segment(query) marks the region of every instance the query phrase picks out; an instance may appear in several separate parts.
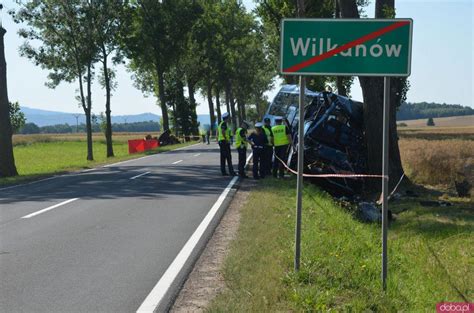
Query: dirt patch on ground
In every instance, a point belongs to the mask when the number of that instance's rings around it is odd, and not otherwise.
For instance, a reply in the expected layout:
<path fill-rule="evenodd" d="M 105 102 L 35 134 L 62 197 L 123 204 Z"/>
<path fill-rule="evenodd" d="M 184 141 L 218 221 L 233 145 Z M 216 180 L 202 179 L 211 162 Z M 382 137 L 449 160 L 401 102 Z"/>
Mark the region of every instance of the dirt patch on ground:
<path fill-rule="evenodd" d="M 240 209 L 246 202 L 250 191 L 255 184 L 252 179 L 248 179 L 241 182 L 238 191 L 231 202 L 229 207 L 204 250 L 180 292 L 170 312 L 203 312 L 214 298 L 226 287 L 224 279 L 221 273 L 221 269 L 229 250 L 230 243 L 235 237 L 237 233 L 240 221 Z"/>

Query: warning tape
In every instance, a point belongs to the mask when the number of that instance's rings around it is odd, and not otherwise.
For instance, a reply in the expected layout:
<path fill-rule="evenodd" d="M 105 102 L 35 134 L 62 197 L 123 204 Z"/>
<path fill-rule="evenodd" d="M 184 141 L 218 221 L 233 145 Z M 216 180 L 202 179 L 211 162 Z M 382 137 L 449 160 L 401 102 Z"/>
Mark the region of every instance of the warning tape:
<path fill-rule="evenodd" d="M 307 174 L 303 173 L 303 177 L 322 178 L 383 178 L 388 179 L 388 176 L 381 175 L 361 174 Z M 275 153 L 275 158 L 279 160 L 284 166 L 287 170 L 296 175 L 299 173 L 287 166 L 286 162 L 282 161 Z"/>

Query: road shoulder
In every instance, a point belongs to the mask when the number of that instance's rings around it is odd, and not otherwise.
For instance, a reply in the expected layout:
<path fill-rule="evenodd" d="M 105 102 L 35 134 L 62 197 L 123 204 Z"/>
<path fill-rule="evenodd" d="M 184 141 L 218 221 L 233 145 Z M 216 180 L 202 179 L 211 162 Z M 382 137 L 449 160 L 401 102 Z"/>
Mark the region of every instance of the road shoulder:
<path fill-rule="evenodd" d="M 171 309 L 171 312 L 200 312 L 204 311 L 212 300 L 226 287 L 224 279 L 221 273 L 221 269 L 229 251 L 230 245 L 237 233 L 240 222 L 240 209 L 247 201 L 251 189 L 255 182 L 249 180 L 241 181 L 239 187 L 221 221 L 217 227 L 179 293 Z"/>

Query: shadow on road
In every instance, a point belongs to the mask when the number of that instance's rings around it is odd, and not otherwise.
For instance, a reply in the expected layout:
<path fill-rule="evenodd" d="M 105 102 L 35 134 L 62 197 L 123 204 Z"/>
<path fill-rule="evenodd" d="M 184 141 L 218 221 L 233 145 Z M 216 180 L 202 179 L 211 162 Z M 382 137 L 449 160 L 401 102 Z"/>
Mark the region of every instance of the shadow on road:
<path fill-rule="evenodd" d="M 117 199 L 121 198 L 160 199 L 176 195 L 184 196 L 195 195 L 207 196 L 220 193 L 227 185 L 231 178 L 220 176 L 220 166 L 216 165 L 170 165 L 166 166 L 156 165 L 136 166 L 136 171 L 132 170 L 135 166 L 119 167 L 121 166 L 111 167 L 95 172 L 60 177 L 53 179 L 0 192 L 0 204 L 11 204 L 21 201 L 48 201 L 59 199 L 79 198 L 84 199 Z M 133 180 L 129 178 L 146 171 L 152 172 Z M 202 153 L 204 150 L 195 150 Z"/>

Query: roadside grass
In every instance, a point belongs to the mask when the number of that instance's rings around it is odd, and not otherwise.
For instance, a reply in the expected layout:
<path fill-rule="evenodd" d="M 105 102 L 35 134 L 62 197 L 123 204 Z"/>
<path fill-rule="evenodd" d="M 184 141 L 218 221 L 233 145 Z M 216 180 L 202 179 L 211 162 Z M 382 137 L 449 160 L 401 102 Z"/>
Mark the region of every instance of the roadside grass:
<path fill-rule="evenodd" d="M 189 142 L 180 144 L 161 147 L 144 153 L 128 154 L 127 136 L 116 136 L 120 139 L 114 141 L 114 153 L 115 157 L 109 158 L 106 157 L 106 145 L 105 140 L 95 138 L 93 145 L 94 161 L 86 161 L 87 147 L 85 142 L 74 137 L 65 138 L 58 140 L 57 136 L 52 136 L 53 140 L 48 141 L 38 140 L 38 138 L 33 138 L 29 144 L 14 145 L 14 153 L 15 161 L 19 176 L 6 178 L 0 178 L 0 185 L 6 185 L 34 179 L 41 177 L 64 172 L 92 168 L 103 164 L 112 163 L 135 158 L 150 154 L 163 152 L 196 143 L 197 142 Z M 140 135 L 135 134 L 133 138 L 141 138 Z"/>
<path fill-rule="evenodd" d="M 469 201 L 456 198 L 449 199 L 455 206 L 449 207 L 428 208 L 420 206 L 418 198 L 407 198 L 391 204 L 391 209 L 398 214 L 389 231 L 389 271 L 387 293 L 381 292 L 380 271 L 381 236 L 379 225 L 362 223 L 355 219 L 350 211 L 342 208 L 327 194 L 313 185 L 305 185 L 302 222 L 302 250 L 301 269 L 297 274 L 293 270 L 295 203 L 295 180 L 279 180 L 270 179 L 262 181 L 250 195 L 249 201 L 241 210 L 240 227 L 224 265 L 223 272 L 227 287 L 210 305 L 208 312 L 309 312 L 334 311 L 417 312 L 434 311 L 436 303 L 444 301 L 464 301 L 473 299 L 474 257 L 472 248 L 474 224 L 474 211 Z M 424 199 L 436 199 L 436 195 L 426 192 L 420 195 Z"/>

